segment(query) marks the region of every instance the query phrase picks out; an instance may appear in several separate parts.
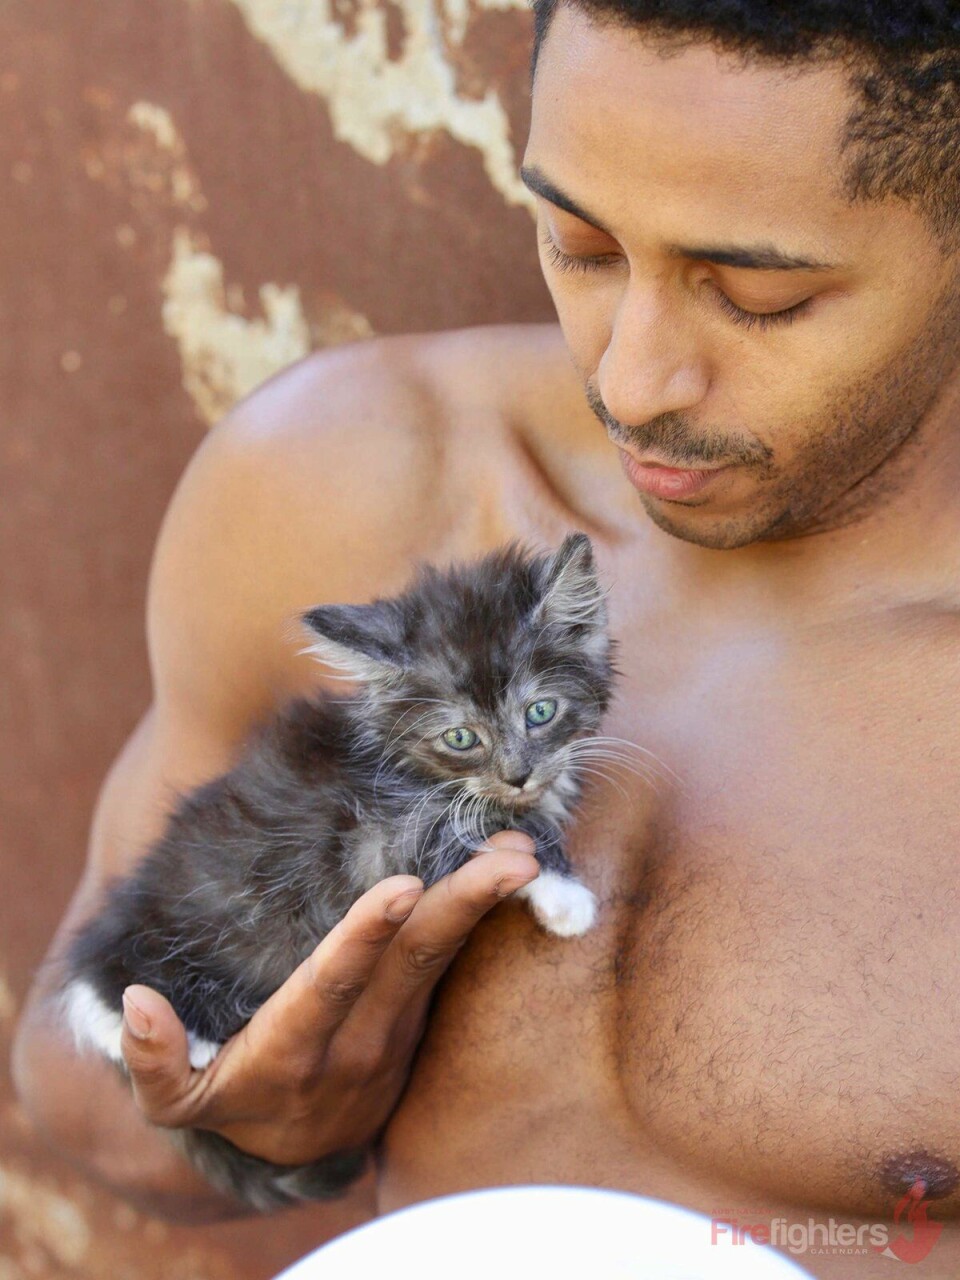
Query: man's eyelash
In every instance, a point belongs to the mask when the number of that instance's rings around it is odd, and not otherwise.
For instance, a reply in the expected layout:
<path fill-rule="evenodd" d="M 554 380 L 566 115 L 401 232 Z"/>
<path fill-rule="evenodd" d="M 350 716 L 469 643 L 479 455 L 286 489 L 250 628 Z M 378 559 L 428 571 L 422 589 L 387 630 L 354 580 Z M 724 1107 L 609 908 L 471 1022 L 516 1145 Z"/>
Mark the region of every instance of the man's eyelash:
<path fill-rule="evenodd" d="M 809 308 L 812 300 L 808 299 L 781 311 L 769 313 L 754 313 L 739 307 L 718 288 L 714 291 L 719 306 L 734 322 L 745 328 L 758 328 L 762 330 L 775 326 L 785 326 L 791 324 Z M 579 257 L 568 254 L 561 250 L 550 237 L 545 236 L 542 241 L 552 266 L 561 271 L 577 274 L 601 269 L 611 264 L 617 255 L 598 255 L 590 257 Z"/>
<path fill-rule="evenodd" d="M 608 265 L 616 255 L 598 255 L 591 257 L 577 257 L 566 253 L 559 248 L 551 238 L 545 236 L 542 242 L 547 251 L 551 264 L 559 270 L 573 273 L 584 272 Z"/>
<path fill-rule="evenodd" d="M 780 311 L 768 313 L 755 313 L 740 308 L 727 297 L 721 290 L 717 289 L 715 295 L 719 306 L 734 322 L 748 329 L 756 327 L 766 329 L 775 326 L 783 326 L 790 325 L 810 307 L 812 299 L 807 299 L 789 308 Z"/>

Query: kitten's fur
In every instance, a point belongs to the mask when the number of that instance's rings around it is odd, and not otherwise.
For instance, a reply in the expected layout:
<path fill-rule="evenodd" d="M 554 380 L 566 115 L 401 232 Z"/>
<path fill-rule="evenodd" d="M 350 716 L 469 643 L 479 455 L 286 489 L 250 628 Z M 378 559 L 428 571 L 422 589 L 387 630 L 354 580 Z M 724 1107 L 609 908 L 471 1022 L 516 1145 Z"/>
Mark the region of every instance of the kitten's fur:
<path fill-rule="evenodd" d="M 363 606 L 321 606 L 304 615 L 317 656 L 359 682 L 359 692 L 339 699 L 324 695 L 296 701 L 259 732 L 233 769 L 182 798 L 163 835 L 130 876 L 111 885 L 100 913 L 77 934 L 68 953 L 65 1011 L 78 1042 L 92 1045 L 120 1065 L 121 993 L 130 983 L 143 983 L 168 997 L 189 1032 L 192 1065 L 204 1067 L 312 950 L 360 895 L 388 875 L 415 874 L 428 886 L 464 863 L 489 834 L 510 827 L 532 835 L 542 874 L 522 892 L 545 928 L 564 937 L 583 933 L 595 919 L 595 899 L 573 876 L 563 848 L 563 832 L 579 790 L 576 742 L 595 731 L 609 700 L 613 674 L 604 603 L 586 535 L 568 536 L 556 554 L 534 556 L 512 547 L 445 572 L 426 567 L 405 594 Z M 174 1137 L 212 1183 L 260 1208 L 339 1194 L 364 1168 L 364 1153 L 346 1152 L 295 1169 L 275 1166 L 239 1151 L 212 1133 L 187 1129 Z M 481 743 L 461 752 L 443 743 L 443 733 L 463 725 L 478 734 Z M 529 728 L 527 709 L 554 699 L 557 711 L 548 723 Z"/>

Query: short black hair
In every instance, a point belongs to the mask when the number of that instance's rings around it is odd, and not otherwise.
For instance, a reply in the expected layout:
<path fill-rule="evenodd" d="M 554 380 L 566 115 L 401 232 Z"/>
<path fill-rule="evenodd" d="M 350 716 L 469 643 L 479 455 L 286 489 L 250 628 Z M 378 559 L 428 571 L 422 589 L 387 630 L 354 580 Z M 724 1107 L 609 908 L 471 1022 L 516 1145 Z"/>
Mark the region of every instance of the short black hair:
<path fill-rule="evenodd" d="M 565 2 L 597 22 L 646 30 L 670 47 L 703 42 L 750 60 L 787 64 L 836 61 L 847 66 L 858 101 L 847 121 L 841 147 L 846 156 L 845 193 L 851 201 L 898 197 L 913 204 L 924 214 L 946 249 L 960 249 L 960 0 L 533 0 L 535 23 L 533 70 L 556 8 Z"/>

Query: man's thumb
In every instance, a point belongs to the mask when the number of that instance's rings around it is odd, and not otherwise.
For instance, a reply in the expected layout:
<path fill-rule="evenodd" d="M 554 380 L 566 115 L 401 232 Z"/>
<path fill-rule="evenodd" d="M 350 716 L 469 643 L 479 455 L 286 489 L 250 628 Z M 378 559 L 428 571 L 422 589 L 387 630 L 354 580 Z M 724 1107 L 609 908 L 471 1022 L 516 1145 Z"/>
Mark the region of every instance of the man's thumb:
<path fill-rule="evenodd" d="M 186 1114 L 194 1084 L 194 1075 L 189 1061 L 187 1035 L 171 1005 L 163 996 L 145 986 L 132 985 L 123 992 L 124 1019 L 121 1041 L 121 1050 L 129 1073 L 135 1099 L 141 1112 L 152 1124 L 174 1127 L 189 1123 Z"/>

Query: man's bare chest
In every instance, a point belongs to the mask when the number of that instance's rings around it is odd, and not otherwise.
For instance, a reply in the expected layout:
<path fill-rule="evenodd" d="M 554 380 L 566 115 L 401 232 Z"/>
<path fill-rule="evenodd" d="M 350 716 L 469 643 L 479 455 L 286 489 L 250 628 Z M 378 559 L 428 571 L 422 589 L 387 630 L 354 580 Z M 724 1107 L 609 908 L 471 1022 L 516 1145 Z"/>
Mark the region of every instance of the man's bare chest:
<path fill-rule="evenodd" d="M 625 648 L 623 692 L 605 730 L 637 745 L 626 768 L 607 760 L 607 778 L 593 777 L 571 843 L 572 858 L 604 905 L 597 930 L 576 944 L 546 938 L 509 906 L 481 927 L 442 991 L 410 1095 L 426 1088 L 437 1124 L 464 1133 L 462 1107 L 487 1120 L 506 1109 L 527 1132 L 526 1151 L 568 1151 L 571 1117 L 589 1125 L 598 1168 L 641 1166 L 655 1151 L 707 1178 L 743 1184 L 784 1201 L 889 1216 L 904 1184 L 925 1167 L 941 1218 L 960 1207 L 953 1166 L 960 1166 L 960 1015 L 953 996 L 960 974 L 960 907 L 953 868 L 960 843 L 960 808 L 951 800 L 960 762 L 956 668 L 949 635 L 908 628 L 880 633 L 810 634 L 798 641 L 759 635 L 700 646 L 675 640 L 669 660 Z"/>

